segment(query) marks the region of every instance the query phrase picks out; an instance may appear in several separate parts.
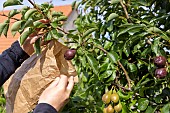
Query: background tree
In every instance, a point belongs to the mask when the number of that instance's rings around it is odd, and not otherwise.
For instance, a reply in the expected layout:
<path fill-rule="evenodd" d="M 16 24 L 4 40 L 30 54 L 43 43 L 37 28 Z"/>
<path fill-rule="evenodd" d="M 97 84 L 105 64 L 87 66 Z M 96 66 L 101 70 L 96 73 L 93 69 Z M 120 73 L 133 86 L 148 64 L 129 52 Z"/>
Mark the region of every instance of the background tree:
<path fill-rule="evenodd" d="M 49 10 L 54 6 L 49 3 L 38 5 L 30 1 L 34 8 L 26 7 L 19 11 L 14 10 L 9 13 L 9 19 L 0 25 L 1 31 L 6 37 L 10 19 L 12 18 L 14 14 L 20 13 L 22 14 L 22 18 L 13 24 L 11 31 L 15 35 L 16 31 L 21 33 L 21 43 L 37 28 L 41 29 L 44 34 L 44 40 L 60 39 L 64 34 L 68 39 L 67 44 L 70 43 L 69 47 L 77 49 L 77 53 L 73 61 L 76 67 L 80 81 L 74 88 L 70 101 L 63 110 L 63 112 L 76 113 L 93 113 L 107 112 L 111 113 L 112 111 L 126 113 L 138 113 L 136 112 L 152 113 L 156 112 L 167 113 L 170 111 L 170 82 L 169 65 L 170 33 L 170 2 L 167 0 L 162 1 L 160 0 L 83 0 L 80 2 L 74 2 L 73 7 L 81 13 L 74 23 L 77 29 L 66 32 L 61 29 L 62 25 L 62 21 L 67 19 L 61 13 Z M 21 4 L 23 0 L 8 0 L 4 3 L 4 7 Z M 36 21 L 43 18 L 50 20 L 50 22 L 47 26 Z M 41 48 L 39 47 L 40 40 L 35 44 L 36 52 L 41 53 Z M 30 28 L 26 31 L 23 30 L 28 27 Z M 161 60 L 161 65 L 157 64 Z"/>

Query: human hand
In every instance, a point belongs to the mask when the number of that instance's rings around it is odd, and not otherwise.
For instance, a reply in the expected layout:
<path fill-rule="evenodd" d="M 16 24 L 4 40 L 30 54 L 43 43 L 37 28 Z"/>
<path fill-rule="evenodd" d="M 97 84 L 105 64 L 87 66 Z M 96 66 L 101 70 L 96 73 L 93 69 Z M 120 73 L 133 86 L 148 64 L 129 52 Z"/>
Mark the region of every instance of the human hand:
<path fill-rule="evenodd" d="M 70 94 L 73 88 L 74 84 L 73 76 L 71 76 L 68 80 L 68 77 L 64 75 L 60 75 L 60 77 L 58 77 L 44 90 L 39 99 L 39 102 L 37 103 L 46 103 L 51 105 L 52 106 L 59 112 L 67 103 L 69 99 Z"/>
<path fill-rule="evenodd" d="M 25 41 L 24 43 L 21 47 L 28 55 L 32 55 L 33 52 L 34 54 L 34 49 L 33 45 L 37 39 L 38 39 L 42 36 L 37 33 L 39 33 L 41 29 L 35 29 L 37 30 L 30 35 L 29 36 Z M 43 19 L 42 19 L 38 21 L 44 24 L 48 24 L 49 22 L 49 20 Z M 18 39 L 19 41 L 21 40 L 19 39 Z M 44 44 L 46 44 L 45 42 Z"/>

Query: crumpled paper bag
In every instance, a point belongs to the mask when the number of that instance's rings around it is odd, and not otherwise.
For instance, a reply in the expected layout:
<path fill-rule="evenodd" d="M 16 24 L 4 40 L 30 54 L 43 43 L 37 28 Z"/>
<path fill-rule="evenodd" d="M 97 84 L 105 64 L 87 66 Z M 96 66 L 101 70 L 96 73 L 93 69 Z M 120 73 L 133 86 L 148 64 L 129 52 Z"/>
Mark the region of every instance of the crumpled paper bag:
<path fill-rule="evenodd" d="M 33 55 L 22 64 L 4 85 L 4 89 L 6 96 L 6 109 L 7 113 L 28 113 L 28 112 L 33 110 L 37 104 L 39 97 L 44 89 L 58 76 L 61 74 L 64 74 L 68 76 L 74 76 L 74 81 L 78 83 L 78 77 L 75 69 L 71 62 L 72 61 L 65 60 L 64 55 L 65 52 L 68 48 L 57 41 L 51 41 L 47 46 L 42 52 L 42 54 L 38 56 L 35 54 Z"/>

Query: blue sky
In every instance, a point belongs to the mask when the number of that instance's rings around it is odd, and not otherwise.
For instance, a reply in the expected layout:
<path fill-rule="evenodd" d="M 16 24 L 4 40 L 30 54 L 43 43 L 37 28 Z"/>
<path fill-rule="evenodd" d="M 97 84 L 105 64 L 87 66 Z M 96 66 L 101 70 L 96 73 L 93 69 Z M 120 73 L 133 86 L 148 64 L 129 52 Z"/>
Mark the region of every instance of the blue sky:
<path fill-rule="evenodd" d="M 74 1 L 76 0 L 33 0 L 31 0 L 36 2 L 34 3 L 40 4 L 46 2 L 52 1 L 52 2 L 55 6 L 66 5 L 70 4 Z M 8 7 L 4 9 L 6 10 L 17 8 L 19 9 L 20 8 L 24 6 L 16 6 L 14 7 Z M 0 0 L 1 1 L 0 4 L 0 10 L 2 10 L 3 8 L 3 3 L 7 0 Z M 31 4 L 27 1 L 29 0 L 23 0 L 24 2 L 23 1 L 24 5 L 28 6 Z"/>

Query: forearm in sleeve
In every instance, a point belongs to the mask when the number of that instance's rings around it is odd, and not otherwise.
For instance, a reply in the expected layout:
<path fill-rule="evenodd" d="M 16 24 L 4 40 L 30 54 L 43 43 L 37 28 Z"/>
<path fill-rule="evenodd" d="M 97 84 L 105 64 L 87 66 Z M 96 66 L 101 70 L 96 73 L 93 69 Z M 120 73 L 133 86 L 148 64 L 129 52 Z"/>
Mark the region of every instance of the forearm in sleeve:
<path fill-rule="evenodd" d="M 34 113 L 58 113 L 56 109 L 50 105 L 46 103 L 41 103 L 37 105 L 33 112 Z"/>
<path fill-rule="evenodd" d="M 4 51 L 0 56 L 0 86 L 2 86 L 5 82 L 15 71 L 28 57 L 29 59 L 29 55 L 24 51 L 23 50 L 20 45 L 18 41 L 15 41 L 11 46 L 11 47 Z"/>

